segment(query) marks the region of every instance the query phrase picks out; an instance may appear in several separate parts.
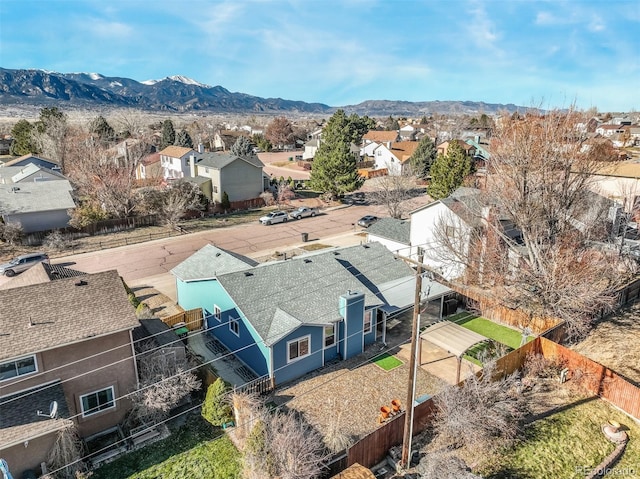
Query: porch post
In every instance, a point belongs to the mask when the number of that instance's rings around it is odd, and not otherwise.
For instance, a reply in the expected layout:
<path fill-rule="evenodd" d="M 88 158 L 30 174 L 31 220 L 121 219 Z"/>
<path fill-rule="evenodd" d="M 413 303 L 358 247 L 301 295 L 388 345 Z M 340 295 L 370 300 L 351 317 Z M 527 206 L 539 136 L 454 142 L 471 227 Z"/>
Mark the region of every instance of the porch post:
<path fill-rule="evenodd" d="M 444 301 L 445 295 L 442 295 L 441 297 L 441 301 L 439 315 L 439 319 L 441 320 L 443 319 L 443 315 Z"/>
<path fill-rule="evenodd" d="M 457 376 L 456 383 L 457 385 L 460 381 L 461 368 L 461 364 L 462 356 L 458 356 L 457 359 L 458 362 L 457 367 Z"/>

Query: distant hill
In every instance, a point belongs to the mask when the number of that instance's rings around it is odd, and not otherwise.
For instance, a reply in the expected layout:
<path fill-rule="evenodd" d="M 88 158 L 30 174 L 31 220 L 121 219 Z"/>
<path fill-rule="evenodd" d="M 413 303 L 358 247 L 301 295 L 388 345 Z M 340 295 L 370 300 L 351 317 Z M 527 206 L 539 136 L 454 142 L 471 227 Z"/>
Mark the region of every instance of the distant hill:
<path fill-rule="evenodd" d="M 230 92 L 221 86 L 209 86 L 184 76 L 173 76 L 158 80 L 138 81 L 120 77 L 106 77 L 98 73 L 61 73 L 29 69 L 0 69 L 0 105 L 31 106 L 57 106 L 64 108 L 135 108 L 152 111 L 229 113 L 316 114 L 326 115 L 332 113 L 338 108 L 319 103 L 310 103 L 274 98 L 263 98 L 241 93 Z M 469 114 L 484 113 L 490 114 L 505 110 L 512 112 L 519 108 L 514 105 L 489 104 L 481 102 L 441 101 L 417 102 L 380 100 L 369 100 L 359 104 L 341 107 L 348 113 L 366 114 L 372 116 L 418 116 L 431 113 L 465 113 Z"/>

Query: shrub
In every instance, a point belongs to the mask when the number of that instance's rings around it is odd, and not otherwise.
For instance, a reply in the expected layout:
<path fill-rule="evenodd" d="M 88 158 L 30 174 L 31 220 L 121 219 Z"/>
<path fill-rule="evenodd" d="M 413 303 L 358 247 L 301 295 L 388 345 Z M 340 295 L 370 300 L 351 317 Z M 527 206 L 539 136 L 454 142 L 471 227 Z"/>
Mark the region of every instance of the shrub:
<path fill-rule="evenodd" d="M 69 246 L 69 240 L 59 230 L 55 230 L 48 234 L 45 238 L 43 242 L 43 246 L 48 249 L 54 251 L 59 251 L 67 249 Z"/>
<path fill-rule="evenodd" d="M 133 292 L 132 292 L 128 294 L 128 298 L 131 304 L 136 308 L 140 305 L 140 301 L 137 298 Z"/>
<path fill-rule="evenodd" d="M 221 426 L 229 421 L 233 418 L 232 411 L 228 401 L 228 385 L 219 377 L 215 382 L 208 387 L 206 397 L 202 407 L 202 417 L 215 426 Z"/>
<path fill-rule="evenodd" d="M 23 230 L 21 224 L 12 222 L 8 223 L 0 222 L 0 240 L 1 240 L 11 245 L 13 245 L 19 242 L 23 236 Z"/>

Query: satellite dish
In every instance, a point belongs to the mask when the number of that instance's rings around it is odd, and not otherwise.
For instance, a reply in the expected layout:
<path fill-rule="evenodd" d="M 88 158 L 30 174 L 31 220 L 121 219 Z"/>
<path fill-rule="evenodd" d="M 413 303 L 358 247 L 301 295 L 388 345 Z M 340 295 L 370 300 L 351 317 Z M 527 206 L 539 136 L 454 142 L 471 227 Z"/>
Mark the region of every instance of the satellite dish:
<path fill-rule="evenodd" d="M 40 410 L 37 411 L 37 415 L 40 416 L 44 417 L 48 417 L 51 419 L 57 419 L 58 407 L 58 402 L 54 400 L 50 404 L 49 410 L 49 414 L 45 414 Z"/>

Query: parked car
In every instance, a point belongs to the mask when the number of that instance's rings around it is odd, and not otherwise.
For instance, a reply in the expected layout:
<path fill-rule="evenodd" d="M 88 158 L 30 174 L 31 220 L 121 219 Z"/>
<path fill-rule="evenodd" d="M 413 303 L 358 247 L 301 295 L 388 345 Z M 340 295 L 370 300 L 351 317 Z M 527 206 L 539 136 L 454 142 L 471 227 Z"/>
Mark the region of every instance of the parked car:
<path fill-rule="evenodd" d="M 368 228 L 371 224 L 375 223 L 379 218 L 375 216 L 371 215 L 366 215 L 358 220 L 357 224 L 362 227 Z"/>
<path fill-rule="evenodd" d="M 4 264 L 0 264 L 0 274 L 10 277 L 14 276 L 18 273 L 22 272 L 41 262 L 49 263 L 49 258 L 47 254 L 43 253 L 33 253 L 19 256 L 9 262 Z"/>
<path fill-rule="evenodd" d="M 285 222 L 288 220 L 288 216 L 287 212 L 283 211 L 273 211 L 262 217 L 258 220 L 264 225 L 269 225 L 277 223 Z"/>
<path fill-rule="evenodd" d="M 298 220 L 305 217 L 312 217 L 317 216 L 318 212 L 317 208 L 313 208 L 302 206 L 289 213 L 289 216 L 293 219 Z"/>

